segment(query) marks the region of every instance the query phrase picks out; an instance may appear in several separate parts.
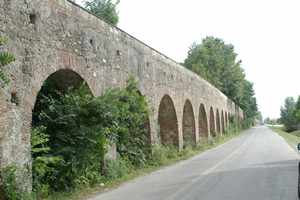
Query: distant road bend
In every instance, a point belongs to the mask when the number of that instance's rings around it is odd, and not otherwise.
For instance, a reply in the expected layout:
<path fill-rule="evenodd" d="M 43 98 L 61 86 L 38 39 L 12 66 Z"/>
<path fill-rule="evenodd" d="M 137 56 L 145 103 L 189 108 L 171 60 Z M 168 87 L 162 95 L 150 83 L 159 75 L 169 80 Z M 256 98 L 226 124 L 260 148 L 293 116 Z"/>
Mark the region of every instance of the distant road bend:
<path fill-rule="evenodd" d="M 138 178 L 133 181 L 124 184 L 114 190 L 97 195 L 88 200 L 180 200 L 252 200 L 293 200 L 297 199 L 297 180 L 298 154 L 279 136 L 268 128 L 264 127 L 257 127 L 246 131 L 240 136 L 218 147 L 205 152 L 188 160 L 179 163 L 173 166 L 167 167 L 143 177 Z"/>

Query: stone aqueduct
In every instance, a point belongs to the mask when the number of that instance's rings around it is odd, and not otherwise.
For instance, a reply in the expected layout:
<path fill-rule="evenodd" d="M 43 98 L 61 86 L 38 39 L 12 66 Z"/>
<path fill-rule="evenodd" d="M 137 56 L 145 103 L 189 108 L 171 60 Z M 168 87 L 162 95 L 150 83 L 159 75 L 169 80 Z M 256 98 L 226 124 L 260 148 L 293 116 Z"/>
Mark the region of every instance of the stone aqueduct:
<path fill-rule="evenodd" d="M 29 172 L 22 172 L 24 183 L 30 183 L 31 153 L 30 136 L 32 113 L 37 95 L 44 81 L 51 75 L 62 84 L 68 84 L 80 77 L 86 81 L 95 96 L 99 96 L 108 88 L 124 86 L 129 76 L 133 75 L 138 81 L 141 94 L 146 96 L 150 112 L 149 120 L 151 143 L 175 144 L 182 148 L 186 138 L 192 138 L 195 144 L 206 138 L 210 138 L 223 133 L 228 126 L 229 116 L 238 120 L 243 118 L 243 112 L 229 99 L 222 93 L 203 79 L 152 48 L 116 27 L 107 24 L 68 0 L 0 0 L 0 35 L 8 38 L 9 42 L 5 48 L 15 55 L 16 61 L 5 69 L 11 80 L 9 86 L 0 89 L 0 166 L 3 167 L 13 163 L 23 167 Z"/>

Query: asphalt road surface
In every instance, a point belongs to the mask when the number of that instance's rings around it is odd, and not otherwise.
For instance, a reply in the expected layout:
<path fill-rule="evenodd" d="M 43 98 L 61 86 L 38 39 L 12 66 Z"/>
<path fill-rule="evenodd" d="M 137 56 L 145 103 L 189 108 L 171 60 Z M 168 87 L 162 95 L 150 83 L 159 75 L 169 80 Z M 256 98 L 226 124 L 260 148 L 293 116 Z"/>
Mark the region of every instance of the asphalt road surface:
<path fill-rule="evenodd" d="M 122 185 L 118 188 L 95 196 L 88 200 L 280 200 L 297 200 L 298 154 L 278 135 L 266 127 L 257 127 L 246 131 L 238 137 L 216 148 L 212 149 L 190 159 L 160 170 Z"/>

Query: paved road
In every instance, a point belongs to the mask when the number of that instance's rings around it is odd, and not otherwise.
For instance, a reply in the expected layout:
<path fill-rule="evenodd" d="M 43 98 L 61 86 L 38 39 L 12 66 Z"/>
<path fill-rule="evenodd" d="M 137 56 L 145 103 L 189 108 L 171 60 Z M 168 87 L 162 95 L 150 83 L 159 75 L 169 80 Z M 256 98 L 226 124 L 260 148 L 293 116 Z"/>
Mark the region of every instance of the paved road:
<path fill-rule="evenodd" d="M 125 184 L 114 190 L 99 195 L 89 200 L 221 200 L 297 200 L 297 172 L 298 156 L 296 152 L 279 136 L 266 127 L 257 127 L 247 131 L 240 136 L 216 148 L 205 152 L 189 160 L 183 161 L 175 165 L 163 169 Z"/>

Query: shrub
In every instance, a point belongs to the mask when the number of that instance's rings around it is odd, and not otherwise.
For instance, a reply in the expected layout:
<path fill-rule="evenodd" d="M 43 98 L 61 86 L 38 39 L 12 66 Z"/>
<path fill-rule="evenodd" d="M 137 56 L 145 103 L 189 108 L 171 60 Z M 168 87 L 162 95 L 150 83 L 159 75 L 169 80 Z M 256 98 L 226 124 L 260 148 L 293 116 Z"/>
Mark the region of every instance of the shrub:
<path fill-rule="evenodd" d="M 174 145 L 164 146 L 157 145 L 152 147 L 152 153 L 149 160 L 148 159 L 148 164 L 154 166 L 158 166 L 162 165 L 166 163 L 170 160 L 174 159 L 178 157 L 178 151 L 177 147 L 173 146 Z"/>
<path fill-rule="evenodd" d="M 81 185 L 92 185 L 103 180 L 101 173 L 104 167 L 103 162 L 109 143 L 116 143 L 118 152 L 121 158 L 126 158 L 126 162 L 122 159 L 115 162 L 108 162 L 106 169 L 106 178 L 114 178 L 123 175 L 129 165 L 142 166 L 146 164 L 146 158 L 149 153 L 149 149 L 145 127 L 145 123 L 148 115 L 147 105 L 144 97 L 139 94 L 137 87 L 137 83 L 131 78 L 128 82 L 126 88 L 109 90 L 103 96 L 97 97 L 93 97 L 87 85 L 84 84 L 78 88 L 69 88 L 66 92 L 58 91 L 56 85 L 50 82 L 46 82 L 39 93 L 33 116 L 33 126 L 38 128 L 32 133 L 38 136 L 42 159 L 37 156 L 33 156 L 35 165 L 34 169 L 34 179 L 38 184 L 42 184 L 44 189 L 48 183 L 51 190 L 70 190 Z M 57 158 L 55 163 L 49 163 L 49 159 Z M 116 171 L 116 175 L 112 174 Z M 38 140 L 33 137 L 33 140 Z"/>
<path fill-rule="evenodd" d="M 16 179 L 16 175 L 17 167 L 12 165 L 2 169 L 1 172 L 1 178 L 2 184 L 4 191 L 5 198 L 8 200 L 32 200 L 36 199 L 33 193 L 28 193 L 21 190 L 18 186 Z"/>
<path fill-rule="evenodd" d="M 124 158 L 121 158 L 121 157 L 116 160 L 107 160 L 106 163 L 105 177 L 109 180 L 112 180 L 123 177 L 128 174 L 129 174 L 132 168 L 132 165 L 130 161 Z"/>
<path fill-rule="evenodd" d="M 55 167 L 61 160 L 61 158 L 57 156 L 53 156 L 49 153 L 51 149 L 50 148 L 48 143 L 49 141 L 49 136 L 45 132 L 46 127 L 42 126 L 40 126 L 32 129 L 31 136 L 32 155 L 33 159 L 32 165 L 33 179 L 33 187 L 39 197 L 44 197 L 48 196 L 50 187 L 48 183 L 52 177 L 55 169 Z"/>

